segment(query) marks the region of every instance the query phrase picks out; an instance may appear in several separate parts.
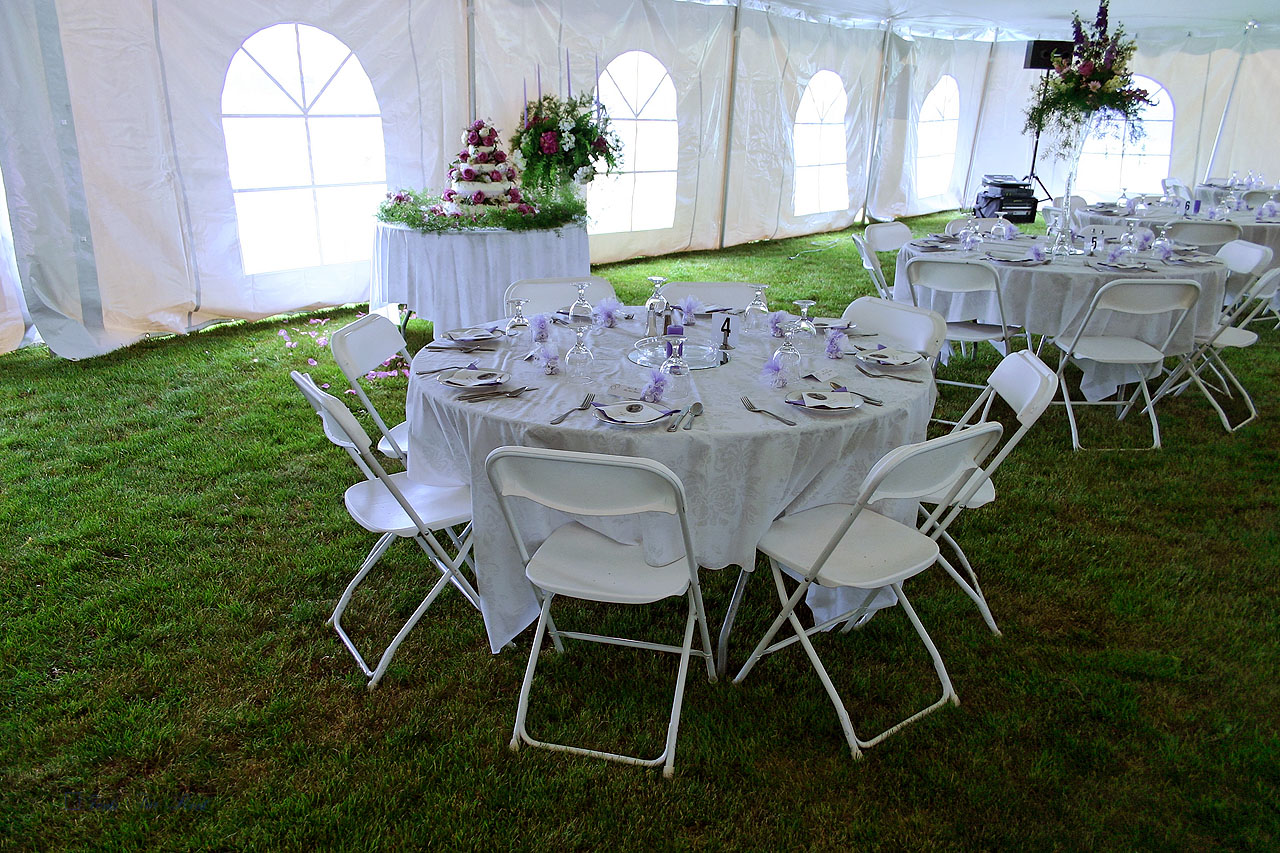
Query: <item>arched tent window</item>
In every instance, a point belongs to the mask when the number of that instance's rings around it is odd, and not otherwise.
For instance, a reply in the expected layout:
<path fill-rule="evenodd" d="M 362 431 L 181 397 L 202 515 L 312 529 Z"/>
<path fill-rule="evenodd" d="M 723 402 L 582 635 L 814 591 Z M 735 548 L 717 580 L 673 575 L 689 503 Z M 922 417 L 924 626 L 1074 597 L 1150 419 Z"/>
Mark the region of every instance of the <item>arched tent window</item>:
<path fill-rule="evenodd" d="M 955 78 L 944 74 L 926 97 L 921 108 L 917 125 L 916 198 L 928 198 L 943 195 L 949 191 L 954 167 L 960 115 L 960 94 Z"/>
<path fill-rule="evenodd" d="M 795 165 L 793 211 L 798 216 L 848 209 L 847 156 L 845 119 L 848 97 L 842 80 L 834 71 L 822 70 L 813 75 L 805 89 L 798 107 L 793 132 Z"/>
<path fill-rule="evenodd" d="M 245 274 L 367 260 L 371 254 L 374 213 L 385 192 L 385 158 L 380 111 L 370 80 L 352 51 L 328 32 L 306 25 L 290 23 L 271 26 L 250 36 L 231 59 L 222 94 L 222 120 Z"/>
<path fill-rule="evenodd" d="M 675 86 L 665 66 L 652 55 L 639 50 L 623 53 L 609 63 L 598 81 L 598 97 L 610 116 L 610 125 L 621 141 L 620 170 L 612 175 L 596 177 L 591 183 L 588 198 L 590 219 L 589 232 L 595 234 L 672 228 L 675 216 L 678 137 Z"/>
<path fill-rule="evenodd" d="M 1085 142 L 1078 169 L 1078 185 L 1080 194 L 1090 198 L 1117 198 L 1123 188 L 1130 193 L 1160 193 L 1162 179 L 1168 177 L 1171 155 L 1174 114 L 1174 104 L 1167 90 L 1153 79 L 1134 74 L 1133 85 L 1147 91 L 1154 103 L 1143 108 L 1141 115 L 1144 136 L 1135 142 L 1129 142 L 1127 126 L 1120 133 L 1114 128 L 1092 133 Z"/>

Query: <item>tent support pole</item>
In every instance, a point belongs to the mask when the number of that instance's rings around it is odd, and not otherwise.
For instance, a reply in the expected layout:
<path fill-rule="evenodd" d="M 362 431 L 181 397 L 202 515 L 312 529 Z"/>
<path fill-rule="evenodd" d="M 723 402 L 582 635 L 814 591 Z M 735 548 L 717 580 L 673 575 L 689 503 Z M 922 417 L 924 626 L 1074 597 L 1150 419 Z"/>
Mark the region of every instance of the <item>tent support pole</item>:
<path fill-rule="evenodd" d="M 974 129 L 961 200 L 962 205 L 974 195 L 970 190 L 973 173 L 973 166 L 978 143 L 980 130 L 985 114 L 989 81 L 995 58 L 995 49 L 998 43 L 999 33 L 998 27 L 994 33 L 986 66 Z M 1033 160 L 1031 167 L 1034 174 L 1035 165 Z"/>
<path fill-rule="evenodd" d="M 732 153 L 732 144 L 735 113 L 738 57 L 740 34 L 740 22 L 741 0 L 737 0 L 734 7 L 733 22 L 733 30 L 729 62 L 730 66 L 727 112 L 725 124 L 724 161 L 721 182 L 722 208 L 719 241 L 719 248 L 725 248 L 727 228 L 729 179 Z"/>
<path fill-rule="evenodd" d="M 475 49 L 475 9 L 474 0 L 467 0 L 466 4 L 467 26 L 467 41 L 466 45 L 468 68 L 469 106 L 469 123 L 476 121 L 477 117 L 476 89 L 477 83 Z"/>
<path fill-rule="evenodd" d="M 872 133 L 866 163 L 866 185 L 862 213 L 862 218 L 864 222 L 870 219 L 869 205 L 875 181 L 875 171 L 878 167 L 880 159 L 877 152 L 881 116 L 887 85 L 889 56 L 888 51 L 892 29 L 891 21 L 884 20 L 885 32 L 882 40 L 880 77 L 876 100 L 873 106 L 873 119 L 871 125 Z"/>
<path fill-rule="evenodd" d="M 1256 22 L 1251 21 L 1245 25 L 1238 62 L 1223 110 L 1216 136 L 1210 153 L 1203 180 L 1207 182 L 1212 173 L 1213 167 L 1234 97 L 1248 46 L 1250 33 L 1253 28 L 1257 26 Z"/>

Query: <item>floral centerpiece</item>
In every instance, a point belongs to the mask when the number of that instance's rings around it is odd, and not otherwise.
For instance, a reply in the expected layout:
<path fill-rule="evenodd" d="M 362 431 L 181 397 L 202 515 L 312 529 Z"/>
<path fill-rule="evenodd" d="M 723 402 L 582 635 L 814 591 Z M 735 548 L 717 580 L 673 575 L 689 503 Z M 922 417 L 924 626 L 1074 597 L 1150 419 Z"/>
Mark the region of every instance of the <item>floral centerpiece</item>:
<path fill-rule="evenodd" d="M 1055 57 L 1052 71 L 1047 72 L 1026 113 L 1025 133 L 1048 131 L 1058 137 L 1058 153 L 1068 159 L 1064 196 L 1069 212 L 1080 157 L 1090 129 L 1125 128 L 1133 141 L 1142 136 L 1141 109 L 1153 103 L 1144 89 L 1134 86 L 1129 65 L 1136 49 L 1136 42 L 1125 37 L 1122 25 L 1109 32 L 1109 0 L 1101 0 L 1096 18 L 1087 29 L 1077 12 L 1073 13 L 1073 48 L 1070 57 Z M 1068 212 L 1066 222 L 1057 231 L 1052 251 L 1056 255 L 1073 253 Z"/>
<path fill-rule="evenodd" d="M 527 103 L 522 125 L 511 137 L 512 159 L 523 175 L 523 185 L 527 188 L 549 189 L 575 183 L 583 186 L 600 172 L 610 173 L 618 166 L 621 143 L 609 129 L 609 118 L 602 106 L 589 93 L 576 97 L 561 98 L 551 93 Z"/>
<path fill-rule="evenodd" d="M 1134 86 L 1128 65 L 1136 49 L 1136 42 L 1124 37 L 1123 25 L 1108 33 L 1109 0 L 1101 0 L 1096 19 L 1087 31 L 1077 12 L 1073 14 L 1073 51 L 1069 57 L 1055 57 L 1053 68 L 1037 92 L 1026 114 L 1025 132 L 1041 132 L 1046 130 L 1068 136 L 1095 117 L 1110 123 L 1126 122 L 1132 139 L 1142 134 L 1140 116 L 1142 107 L 1152 103 L 1146 91 Z"/>

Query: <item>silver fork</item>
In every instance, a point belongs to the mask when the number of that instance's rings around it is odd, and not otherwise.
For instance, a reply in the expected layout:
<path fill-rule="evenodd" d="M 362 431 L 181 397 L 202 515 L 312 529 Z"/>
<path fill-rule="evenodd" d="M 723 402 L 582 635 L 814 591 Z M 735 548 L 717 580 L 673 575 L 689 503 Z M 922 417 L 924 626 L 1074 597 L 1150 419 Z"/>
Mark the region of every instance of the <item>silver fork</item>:
<path fill-rule="evenodd" d="M 587 394 L 581 404 L 559 415 L 550 421 L 551 426 L 561 423 L 572 413 L 578 411 L 584 411 L 591 405 L 594 400 L 595 394 L 592 392 Z"/>
<path fill-rule="evenodd" d="M 795 426 L 796 422 L 788 419 L 768 410 L 758 408 L 745 396 L 741 396 L 741 401 L 747 410 L 755 413 L 766 414 L 789 426 Z"/>
<path fill-rule="evenodd" d="M 867 376 L 873 378 L 885 378 L 896 379 L 900 381 L 923 384 L 923 380 L 893 374 L 878 372 L 873 372 L 867 369 L 860 364 L 854 364 L 857 370 Z"/>

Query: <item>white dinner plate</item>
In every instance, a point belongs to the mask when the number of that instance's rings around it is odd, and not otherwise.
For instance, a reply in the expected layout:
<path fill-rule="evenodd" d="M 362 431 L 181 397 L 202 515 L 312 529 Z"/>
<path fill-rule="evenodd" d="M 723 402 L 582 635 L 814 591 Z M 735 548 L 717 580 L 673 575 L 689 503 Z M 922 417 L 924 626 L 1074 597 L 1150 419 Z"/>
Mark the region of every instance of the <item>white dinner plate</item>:
<path fill-rule="evenodd" d="M 499 385 L 509 380 L 509 374 L 501 371 L 462 368 L 449 371 L 444 371 L 436 375 L 437 381 L 449 387 L 464 389 Z"/>
<path fill-rule="evenodd" d="M 449 340 L 460 343 L 468 343 L 492 340 L 504 337 L 503 333 L 485 328 L 472 327 L 447 332 L 444 337 Z"/>
<path fill-rule="evenodd" d="M 861 351 L 854 353 L 855 358 L 880 367 L 906 367 L 925 361 L 919 353 L 886 347 L 881 349 Z"/>
<path fill-rule="evenodd" d="M 647 401 L 626 400 L 611 404 L 595 404 L 594 411 L 596 417 L 603 422 L 612 425 L 631 427 L 647 426 L 660 421 L 679 410 L 670 410 Z"/>
<path fill-rule="evenodd" d="M 862 404 L 862 400 L 859 396 L 846 391 L 842 392 L 832 391 L 818 391 L 789 395 L 784 402 L 817 413 L 833 413 L 853 410 L 859 408 Z"/>
<path fill-rule="evenodd" d="M 1008 263 L 1016 263 L 1029 265 L 1043 263 L 1027 256 L 1025 252 L 992 250 L 987 252 L 987 256 L 990 260 Z"/>

